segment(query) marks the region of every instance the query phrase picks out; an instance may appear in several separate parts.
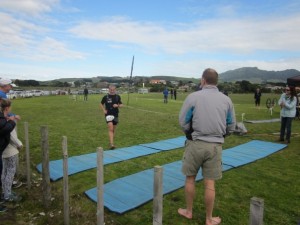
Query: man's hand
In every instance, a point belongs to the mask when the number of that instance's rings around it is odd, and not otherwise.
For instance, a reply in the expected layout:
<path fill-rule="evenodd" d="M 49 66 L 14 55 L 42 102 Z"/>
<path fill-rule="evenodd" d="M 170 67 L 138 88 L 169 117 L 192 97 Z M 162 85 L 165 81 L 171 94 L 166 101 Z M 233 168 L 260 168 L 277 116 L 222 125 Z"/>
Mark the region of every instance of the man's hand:
<path fill-rule="evenodd" d="M 11 116 L 7 117 L 7 120 L 11 120 L 16 121 L 14 120 L 18 121 L 22 118 L 18 115 L 13 115 L 15 116 Z"/>
<path fill-rule="evenodd" d="M 21 117 L 18 115 L 13 116 L 16 118 L 14 119 L 18 121 L 21 120 Z"/>

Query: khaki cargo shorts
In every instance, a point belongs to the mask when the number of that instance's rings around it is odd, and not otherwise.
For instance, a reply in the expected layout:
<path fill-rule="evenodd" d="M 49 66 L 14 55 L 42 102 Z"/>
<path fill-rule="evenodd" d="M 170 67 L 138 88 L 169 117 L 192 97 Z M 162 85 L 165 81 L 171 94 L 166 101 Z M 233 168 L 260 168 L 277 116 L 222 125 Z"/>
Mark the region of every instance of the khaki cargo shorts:
<path fill-rule="evenodd" d="M 222 144 L 216 143 L 211 143 L 198 140 L 193 141 L 188 139 L 186 142 L 184 156 L 183 154 L 182 170 L 183 174 L 187 176 L 196 176 L 200 168 L 202 168 L 202 174 L 203 178 L 208 179 L 217 180 L 222 178 Z"/>

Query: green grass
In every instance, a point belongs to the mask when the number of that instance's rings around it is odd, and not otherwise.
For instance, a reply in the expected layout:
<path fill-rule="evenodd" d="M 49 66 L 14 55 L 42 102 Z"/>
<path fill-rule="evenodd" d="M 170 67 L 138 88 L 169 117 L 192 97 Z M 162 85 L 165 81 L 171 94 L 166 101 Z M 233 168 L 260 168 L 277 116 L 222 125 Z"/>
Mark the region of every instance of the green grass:
<path fill-rule="evenodd" d="M 0 215 L 0 220 L 8 224 L 22 224 L 53 225 L 63 224 L 62 180 L 51 183 L 51 192 L 53 199 L 48 210 L 43 209 L 40 175 L 34 167 L 41 162 L 41 126 L 48 126 L 49 134 L 49 160 L 62 159 L 62 137 L 67 136 L 69 156 L 95 152 L 98 145 L 106 149 L 109 145 L 106 125 L 103 115 L 99 108 L 99 103 L 103 95 L 90 95 L 88 101 L 79 100 L 75 102 L 68 96 L 52 96 L 13 100 L 13 112 L 21 115 L 22 119 L 18 125 L 19 138 L 24 141 L 24 121 L 29 123 L 29 133 L 33 187 L 29 191 L 24 187 L 18 190 L 24 197 L 24 201 L 17 205 L 9 205 L 10 209 L 8 213 Z M 223 174 L 223 179 L 217 182 L 217 187 L 215 207 L 215 215 L 221 216 L 223 220 L 222 225 L 245 225 L 249 223 L 250 198 L 255 196 L 263 198 L 265 203 L 264 220 L 264 225 L 285 225 L 296 224 L 300 219 L 300 206 L 299 141 L 300 121 L 296 119 L 293 123 L 293 137 L 289 146 L 283 150 L 270 156 L 239 168 L 228 171 Z M 177 101 L 172 100 L 167 104 L 163 104 L 162 94 L 131 94 L 129 104 L 120 110 L 120 124 L 118 125 L 115 144 L 119 147 L 124 147 L 176 137 L 183 135 L 178 124 L 178 114 L 186 94 L 179 94 Z M 92 169 L 69 177 L 71 224 L 96 224 L 96 204 L 89 200 L 83 193 L 87 190 L 96 186 L 96 170 Z M 160 165 L 175 161 L 181 160 L 183 149 L 177 149 L 105 166 L 104 175 L 104 183 L 118 178 Z M 184 192 L 182 188 L 164 196 L 163 219 L 163 224 L 170 225 L 190 224 L 191 225 L 202 224 L 205 218 L 203 200 L 203 182 L 198 182 L 194 210 L 194 219 L 190 221 L 185 220 L 177 215 L 177 207 L 184 207 Z M 279 106 L 275 107 L 272 117 L 264 103 L 268 97 L 279 99 L 279 96 L 263 94 L 261 109 L 255 109 L 253 95 L 248 94 L 230 95 L 234 103 L 238 121 L 241 121 L 241 114 L 245 112 L 245 119 L 250 120 L 279 118 Z M 229 148 L 255 139 L 269 141 L 275 141 L 278 137 L 280 123 L 265 123 L 263 124 L 245 124 L 249 132 L 246 136 L 229 136 L 226 140 L 223 149 Z M 152 224 L 152 201 L 122 215 L 115 214 L 105 208 L 105 223 L 112 225 L 141 225 Z M 24 174 L 25 157 L 24 150 L 20 155 L 20 172 Z M 123 103 L 127 104 L 127 95 L 121 95 Z M 46 212 L 45 217 L 38 214 L 42 212 Z"/>

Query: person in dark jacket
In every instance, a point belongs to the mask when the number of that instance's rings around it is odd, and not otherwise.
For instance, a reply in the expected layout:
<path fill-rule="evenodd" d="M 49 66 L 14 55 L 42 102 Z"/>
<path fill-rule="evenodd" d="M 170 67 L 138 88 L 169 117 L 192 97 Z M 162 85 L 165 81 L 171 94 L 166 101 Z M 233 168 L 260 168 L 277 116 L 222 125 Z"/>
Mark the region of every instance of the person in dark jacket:
<path fill-rule="evenodd" d="M 88 99 L 88 95 L 89 93 L 87 88 L 85 86 L 84 93 L 84 101 L 87 101 Z"/>
<path fill-rule="evenodd" d="M 11 101 L 7 99 L 4 99 L 0 98 L 0 158 L 2 159 L 2 155 L 3 151 L 5 150 L 8 145 L 10 141 L 10 134 L 14 128 L 15 128 L 16 124 L 12 118 L 12 117 L 5 118 L 7 117 L 5 117 L 3 112 L 6 107 L 10 107 L 11 103 Z M 0 212 L 6 211 L 6 207 L 1 204 L 0 205 Z M 1 165 L 0 163 L 1 170 L 1 174 L 2 172 L 2 160 L 1 160 L 0 159 Z"/>
<path fill-rule="evenodd" d="M 8 104 L 10 108 L 11 102 L 11 101 L 7 99 L 2 99 L 0 98 L 0 139 L 0 156 L 2 159 L 2 154 L 5 149 L 8 145 L 10 141 L 10 135 L 11 131 L 15 128 L 16 124 L 12 118 L 10 117 L 6 118 L 4 115 L 3 111 L 5 107 L 7 107 Z M 2 165 L 1 163 L 1 167 L 2 169 Z"/>
<path fill-rule="evenodd" d="M 255 104 L 256 107 L 260 108 L 260 101 L 261 97 L 262 93 L 261 95 L 261 90 L 258 88 L 257 88 L 254 94 Z"/>

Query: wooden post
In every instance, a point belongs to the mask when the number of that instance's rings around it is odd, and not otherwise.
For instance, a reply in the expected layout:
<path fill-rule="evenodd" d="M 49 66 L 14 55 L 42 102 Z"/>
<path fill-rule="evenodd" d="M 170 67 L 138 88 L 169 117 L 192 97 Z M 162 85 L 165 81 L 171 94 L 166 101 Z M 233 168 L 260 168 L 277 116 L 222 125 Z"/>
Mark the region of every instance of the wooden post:
<path fill-rule="evenodd" d="M 25 143 L 26 159 L 26 166 L 27 182 L 27 189 L 30 190 L 31 188 L 31 175 L 30 160 L 30 156 L 29 141 L 28 126 L 28 122 L 24 122 L 25 139 Z"/>
<path fill-rule="evenodd" d="M 103 156 L 103 148 L 99 147 L 97 149 L 97 225 L 104 225 L 104 201 L 103 197 L 104 195 L 104 180 L 103 182 L 104 177 Z"/>
<path fill-rule="evenodd" d="M 51 191 L 50 182 L 49 163 L 49 153 L 48 134 L 48 127 L 46 126 L 42 126 L 41 129 L 41 137 L 42 157 L 42 187 L 43 199 L 43 203 L 45 208 L 49 208 L 51 200 Z"/>
<path fill-rule="evenodd" d="M 19 159 L 19 157 L 17 157 L 16 162 L 16 170 L 15 174 L 17 178 L 18 177 L 19 178 L 22 174 L 20 172 L 19 162 L 20 164 Z M 15 128 L 17 135 L 18 133 L 18 125 L 16 121 L 15 120 L 16 124 Z M 1 173 L 0 175 L 1 177 Z M 19 154 L 20 156 L 20 153 Z"/>
<path fill-rule="evenodd" d="M 256 197 L 252 197 L 250 203 L 250 220 L 249 225 L 263 225 L 263 220 L 264 204 L 264 200 Z"/>
<path fill-rule="evenodd" d="M 63 136 L 62 144 L 63 158 L 63 181 L 64 187 L 63 185 L 64 203 L 64 223 L 65 225 L 69 225 L 69 195 L 68 176 L 68 156 L 67 141 L 67 137 L 65 136 Z"/>
<path fill-rule="evenodd" d="M 160 166 L 155 166 L 154 169 L 154 189 L 153 208 L 153 225 L 162 225 L 162 221 L 163 203 L 163 168 Z"/>

